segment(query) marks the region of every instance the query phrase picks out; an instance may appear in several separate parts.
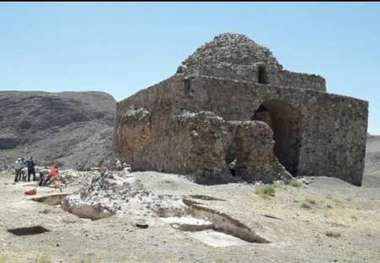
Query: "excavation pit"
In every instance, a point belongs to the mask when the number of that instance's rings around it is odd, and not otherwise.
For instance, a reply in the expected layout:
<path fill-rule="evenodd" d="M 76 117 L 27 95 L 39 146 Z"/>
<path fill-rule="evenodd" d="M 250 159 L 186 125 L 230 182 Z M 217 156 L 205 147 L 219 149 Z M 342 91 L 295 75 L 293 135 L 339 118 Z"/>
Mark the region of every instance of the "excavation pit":
<path fill-rule="evenodd" d="M 209 208 L 187 199 L 182 199 L 188 208 L 181 210 L 175 210 L 171 211 L 170 208 L 165 210 L 161 210 L 157 212 L 161 219 L 172 227 L 178 230 L 189 232 L 190 236 L 212 246 L 219 247 L 242 245 L 246 245 L 250 243 L 270 243 L 269 241 L 257 234 L 251 229 L 239 221 L 226 214 L 220 212 Z"/>
<path fill-rule="evenodd" d="M 49 232 L 49 230 L 43 227 L 38 225 L 39 226 L 25 227 L 20 228 L 8 229 L 7 231 L 17 236 L 32 235 L 41 234 L 47 232 Z"/>
<path fill-rule="evenodd" d="M 226 201 L 222 199 L 221 199 L 206 195 L 189 195 L 189 197 L 193 198 L 191 199 L 196 199 L 210 201 Z"/>

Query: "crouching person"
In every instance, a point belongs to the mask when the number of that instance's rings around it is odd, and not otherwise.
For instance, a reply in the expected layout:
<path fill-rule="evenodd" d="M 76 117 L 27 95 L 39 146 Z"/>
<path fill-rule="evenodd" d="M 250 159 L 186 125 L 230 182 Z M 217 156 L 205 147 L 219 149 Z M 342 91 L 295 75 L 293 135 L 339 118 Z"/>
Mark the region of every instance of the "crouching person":
<path fill-rule="evenodd" d="M 56 186 L 61 190 L 62 184 L 59 178 L 59 173 L 58 166 L 53 162 L 52 161 L 52 166 L 47 176 L 41 176 L 40 182 L 39 184 L 40 186 L 44 186 L 48 185 L 53 182 L 55 185 Z"/>
<path fill-rule="evenodd" d="M 49 176 L 45 175 L 44 174 L 41 170 L 39 173 L 39 186 L 43 186 L 45 182 L 46 180 L 47 182 L 47 177 Z"/>

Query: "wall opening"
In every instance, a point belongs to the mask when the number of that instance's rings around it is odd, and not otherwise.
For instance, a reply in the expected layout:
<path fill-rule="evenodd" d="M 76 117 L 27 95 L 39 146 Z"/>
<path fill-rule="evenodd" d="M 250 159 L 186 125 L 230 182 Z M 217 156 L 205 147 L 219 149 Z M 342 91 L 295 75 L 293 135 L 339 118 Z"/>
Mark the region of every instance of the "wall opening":
<path fill-rule="evenodd" d="M 269 83 L 268 82 L 267 74 L 265 66 L 262 65 L 258 67 L 258 83 L 265 84 Z"/>
<path fill-rule="evenodd" d="M 236 168 L 237 158 L 237 154 L 234 148 L 230 147 L 227 152 L 225 158 L 225 162 L 231 175 L 234 176 L 236 176 Z"/>
<path fill-rule="evenodd" d="M 186 94 L 188 95 L 191 91 L 191 80 L 188 78 L 184 78 L 183 83 L 184 81 L 184 88 L 185 94 Z"/>
<path fill-rule="evenodd" d="M 301 116 L 300 112 L 283 101 L 277 100 L 269 100 L 261 104 L 252 118 L 252 120 L 257 120 L 265 122 L 270 126 L 273 131 L 273 137 L 275 141 L 274 149 L 274 153 L 284 167 L 293 175 L 297 175 L 301 142 Z"/>

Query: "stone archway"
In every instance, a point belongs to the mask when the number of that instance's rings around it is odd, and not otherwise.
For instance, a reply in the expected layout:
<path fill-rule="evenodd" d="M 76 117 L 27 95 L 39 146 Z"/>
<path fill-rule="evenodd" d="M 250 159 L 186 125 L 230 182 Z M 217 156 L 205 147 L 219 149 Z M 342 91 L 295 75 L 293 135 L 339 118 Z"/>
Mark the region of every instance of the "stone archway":
<path fill-rule="evenodd" d="M 266 122 L 270 126 L 273 131 L 273 135 L 275 142 L 274 153 L 284 167 L 293 175 L 297 175 L 299 159 L 300 149 L 302 141 L 301 134 L 301 115 L 299 111 L 288 104 L 280 100 L 268 100 L 261 104 L 252 118 L 252 120 L 258 120 Z"/>

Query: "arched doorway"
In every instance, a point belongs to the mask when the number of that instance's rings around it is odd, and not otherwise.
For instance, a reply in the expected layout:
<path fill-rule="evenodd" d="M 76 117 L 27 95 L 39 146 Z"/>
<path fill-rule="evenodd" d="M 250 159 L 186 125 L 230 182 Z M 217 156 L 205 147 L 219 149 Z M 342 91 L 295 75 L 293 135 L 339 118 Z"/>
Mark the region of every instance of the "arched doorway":
<path fill-rule="evenodd" d="M 301 142 L 301 116 L 300 112 L 283 101 L 277 100 L 269 100 L 261 104 L 252 118 L 252 120 L 258 120 L 266 122 L 273 130 L 273 136 L 275 141 L 274 152 L 282 165 L 293 175 L 297 175 Z"/>

